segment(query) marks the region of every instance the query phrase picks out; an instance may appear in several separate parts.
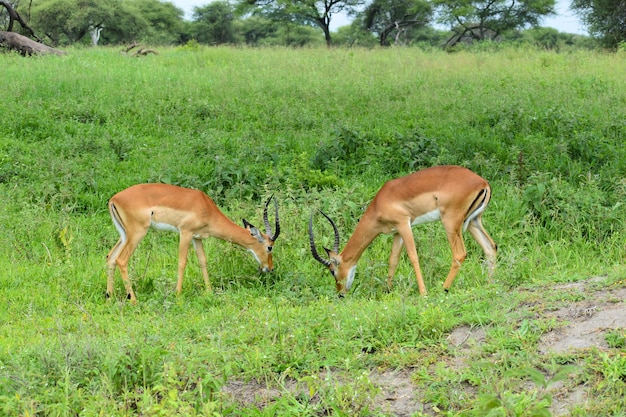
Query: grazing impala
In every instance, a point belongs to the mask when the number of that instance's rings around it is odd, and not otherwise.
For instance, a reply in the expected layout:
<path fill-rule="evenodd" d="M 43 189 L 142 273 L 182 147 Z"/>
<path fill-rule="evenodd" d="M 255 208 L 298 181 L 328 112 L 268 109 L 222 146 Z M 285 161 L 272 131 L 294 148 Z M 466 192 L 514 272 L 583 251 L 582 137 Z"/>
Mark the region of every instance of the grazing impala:
<path fill-rule="evenodd" d="M 130 258 L 139 243 L 147 233 L 149 228 L 176 232 L 180 233 L 178 270 L 177 293 L 181 293 L 183 276 L 186 265 L 189 246 L 192 242 L 202 270 L 206 287 L 210 290 L 211 286 L 208 275 L 206 257 L 201 240 L 208 237 L 214 237 L 240 245 L 251 252 L 260 265 L 261 272 L 273 271 L 272 252 L 273 246 L 280 233 L 278 214 L 278 203 L 273 195 L 266 201 L 263 215 L 266 233 L 262 232 L 243 218 L 243 227 L 237 225 L 223 214 L 212 200 L 205 194 L 200 191 L 171 185 L 154 183 L 134 185 L 114 195 L 109 202 L 109 210 L 114 224 L 121 237 L 107 256 L 107 298 L 113 294 L 115 267 L 119 267 L 129 299 L 134 303 L 136 299 L 129 279 L 127 266 Z M 275 219 L 275 231 L 273 235 L 268 219 L 268 205 L 274 197 Z"/>
<path fill-rule="evenodd" d="M 448 290 L 467 255 L 461 232 L 466 228 L 485 252 L 490 277 L 495 267 L 497 247 L 483 226 L 481 216 L 491 197 L 491 190 L 487 181 L 468 169 L 456 166 L 437 166 L 418 171 L 407 176 L 391 180 L 384 184 L 366 210 L 342 252 L 339 254 L 339 234 L 336 226 L 329 216 L 323 214 L 333 227 L 335 238 L 333 250 L 325 249 L 329 259 L 322 258 L 316 250 L 313 233 L 313 213 L 309 223 L 309 232 L 311 251 L 314 258 L 328 268 L 335 278 L 338 293 L 342 297 L 350 288 L 354 278 L 357 263 L 363 252 L 377 236 L 383 233 L 395 235 L 389 260 L 388 284 L 390 288 L 403 244 L 407 251 L 411 263 L 414 269 L 420 294 L 425 295 L 426 290 L 420 268 L 412 231 L 412 226 L 441 219 L 446 231 L 453 258 L 451 267 L 443 287 Z"/>

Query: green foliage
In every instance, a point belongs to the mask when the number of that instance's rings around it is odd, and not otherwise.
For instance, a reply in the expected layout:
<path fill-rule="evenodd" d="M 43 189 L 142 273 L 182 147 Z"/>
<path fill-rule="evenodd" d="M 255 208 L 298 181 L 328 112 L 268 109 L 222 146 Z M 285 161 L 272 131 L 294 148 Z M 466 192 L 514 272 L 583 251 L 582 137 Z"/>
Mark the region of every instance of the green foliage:
<path fill-rule="evenodd" d="M 499 380 L 491 392 L 487 392 L 481 395 L 478 400 L 478 415 L 484 416 L 547 417 L 553 416 L 550 410 L 552 397 L 547 391 L 552 385 L 568 378 L 576 371 L 576 366 L 557 366 L 551 377 L 546 376 L 542 371 L 527 367 L 514 369 L 505 373 L 503 380 Z M 537 393 L 516 392 L 513 388 L 518 378 L 530 380 L 537 389 Z"/>
<path fill-rule="evenodd" d="M 36 30 L 46 34 L 56 44 L 67 44 L 76 43 L 88 38 L 88 34 L 95 28 L 110 27 L 118 27 L 116 17 L 120 17 L 125 14 L 120 10 L 121 4 L 115 0 L 94 1 L 90 0 L 52 0 L 40 3 L 33 11 L 33 25 Z M 137 15 L 131 15 L 136 21 L 140 19 Z"/>
<path fill-rule="evenodd" d="M 482 1 L 470 0 L 464 0 L 453 2 L 442 0 L 433 0 L 433 6 L 438 12 L 438 22 L 448 25 L 455 35 L 448 41 L 448 46 L 453 46 L 459 43 L 475 40 L 496 40 L 504 33 L 530 26 L 536 26 L 545 17 L 555 13 L 555 0 L 528 0 L 516 2 L 511 2 L 507 0 L 500 0 L 492 1 L 486 4 Z"/>
<path fill-rule="evenodd" d="M 539 174 L 530 177 L 524 191 L 523 198 L 529 212 L 531 221 L 536 221 L 551 238 L 557 237 L 565 239 L 573 237 L 598 242 L 602 242 L 610 238 L 615 233 L 620 233 L 623 229 L 626 216 L 626 208 L 619 198 L 614 199 L 602 192 L 596 178 L 589 176 L 586 181 L 574 186 L 560 179 L 549 174 Z M 580 192 L 581 187 L 585 189 L 584 193 Z"/>
<path fill-rule="evenodd" d="M 233 28 L 234 14 L 234 9 L 227 1 L 217 1 L 194 9 L 194 18 L 192 26 L 192 37 L 202 44 L 216 45 L 234 43 L 235 37 Z"/>
<path fill-rule="evenodd" d="M 626 348 L 626 329 L 616 329 L 611 331 L 606 334 L 605 338 L 610 348 L 619 348 L 623 349 Z"/>
<path fill-rule="evenodd" d="M 589 295 L 554 289 L 554 285 L 600 275 L 616 287 L 624 284 L 625 133 L 624 57 L 580 51 L 561 54 L 520 47 L 446 53 L 413 49 L 368 50 L 205 47 L 191 40 L 185 46 L 163 49 L 159 55 L 138 61 L 109 48 L 73 50 L 65 57 L 0 56 L 13 92 L 0 101 L 0 264 L 0 415 L 192 416 L 340 415 L 389 416 L 395 369 L 404 372 L 418 416 L 436 409 L 443 415 L 546 415 L 556 383 L 572 363 L 578 371 L 562 381 L 563 389 L 584 388 L 588 394 L 586 403 L 572 406 L 572 416 L 619 415 L 624 413 L 623 328 L 607 333 L 608 349 L 559 354 L 539 352 L 541 337 L 560 324 L 549 314 Z M 445 231 L 438 222 L 414 229 L 429 297 L 419 297 L 410 263 L 402 256 L 391 292 L 385 286 L 391 238 L 381 235 L 360 260 L 353 289 L 345 299 L 337 301 L 331 276 L 310 257 L 307 226 L 311 212 L 321 208 L 336 220 L 344 244 L 375 192 L 386 180 L 433 164 L 462 164 L 488 178 L 495 192 L 483 220 L 500 248 L 494 281 L 488 283 L 477 244 L 467 238 L 468 256 L 449 294 L 440 289 L 451 262 Z M 206 293 L 197 262 L 191 255 L 181 296 L 175 296 L 177 236 L 149 232 L 128 267 L 140 302 L 127 304 L 119 274 L 115 282 L 117 298 L 105 302 L 105 256 L 119 237 L 108 215 L 106 200 L 125 187 L 145 181 L 177 184 L 206 191 L 231 219 L 261 220 L 264 200 L 273 193 L 280 203 L 281 235 L 275 246 L 275 273 L 258 276 L 254 260 L 242 249 L 214 238 L 204 241 L 214 293 Z M 471 349 L 452 345 L 450 335 L 459 325 L 481 330 L 485 336 Z M 315 220 L 321 245 L 332 246 L 332 229 Z"/>
<path fill-rule="evenodd" d="M 378 138 L 345 128 L 340 128 L 329 142 L 319 146 L 311 159 L 312 168 L 324 171 L 332 168 L 339 171 L 357 173 L 366 172 L 373 164 L 378 168 L 391 175 L 405 174 L 427 166 L 436 165 L 447 158 L 447 153 L 434 139 L 426 137 L 419 132 L 409 132 L 405 135 L 398 133 L 391 133 L 390 137 Z"/>
<path fill-rule="evenodd" d="M 626 12 L 623 1 L 597 0 L 574 0 L 571 5 L 571 9 L 580 16 L 582 20 L 587 26 L 590 34 L 599 40 L 604 47 L 614 50 L 618 48 L 620 44 L 626 40 L 626 32 L 625 28 L 626 16 Z"/>
<path fill-rule="evenodd" d="M 364 10 L 363 24 L 365 28 L 377 34 L 380 46 L 390 46 L 389 38 L 395 33 L 396 39 L 401 39 L 399 35 L 403 32 L 410 28 L 424 26 L 431 20 L 433 13 L 432 7 L 427 1 L 419 0 L 389 1 L 391 0 L 374 0 Z"/>
<path fill-rule="evenodd" d="M 130 41 L 139 41 L 154 45 L 172 45 L 180 43 L 188 39 L 188 22 L 183 20 L 183 11 L 179 9 L 171 2 L 165 2 L 158 0 L 134 0 L 128 4 L 130 12 L 138 14 L 147 21 L 148 27 L 140 33 L 139 33 Z M 128 27 L 132 27 L 133 21 L 125 22 Z M 124 38 L 117 40 L 117 42 L 122 42 Z M 122 30 L 127 29 L 120 25 Z"/>

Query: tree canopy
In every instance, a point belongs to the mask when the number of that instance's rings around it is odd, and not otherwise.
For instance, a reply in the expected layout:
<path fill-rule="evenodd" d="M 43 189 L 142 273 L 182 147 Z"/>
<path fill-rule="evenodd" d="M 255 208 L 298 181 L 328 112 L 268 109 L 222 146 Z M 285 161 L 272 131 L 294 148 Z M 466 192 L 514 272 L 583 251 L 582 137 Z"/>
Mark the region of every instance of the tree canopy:
<path fill-rule="evenodd" d="M 582 20 L 587 27 L 590 34 L 599 40 L 603 46 L 612 49 L 616 49 L 621 43 L 626 42 L 626 0 L 572 0 L 571 9 L 580 16 Z"/>
<path fill-rule="evenodd" d="M 425 0 L 375 0 L 366 7 L 364 14 L 364 25 L 366 29 L 378 35 L 380 46 L 389 46 L 388 37 L 395 32 L 397 42 L 401 35 L 406 32 L 407 28 L 427 25 L 432 19 L 433 10 L 430 3 Z"/>
<path fill-rule="evenodd" d="M 437 9 L 439 22 L 450 27 L 454 34 L 448 41 L 448 45 L 453 45 L 466 40 L 495 40 L 504 33 L 508 31 L 538 26 L 542 18 L 555 14 L 555 0 L 458 0 L 453 2 L 446 0 L 432 0 L 433 6 Z"/>
<path fill-rule="evenodd" d="M 235 19 L 234 10 L 227 1 L 216 1 L 200 7 L 195 8 L 193 14 L 192 35 L 198 42 L 213 45 L 231 43 L 235 43 L 235 37 L 233 23 Z"/>
<path fill-rule="evenodd" d="M 534 43 L 543 47 L 558 49 L 562 44 L 578 45 L 581 37 L 567 37 L 552 31 L 539 31 L 541 20 L 555 13 L 555 0 L 386 0 L 206 0 L 206 5 L 195 7 L 190 20 L 185 20 L 184 13 L 169 0 L 32 0 L 32 4 L 15 2 L 15 6 L 26 19 L 40 38 L 54 45 L 66 45 L 75 43 L 108 45 L 140 43 L 156 46 L 161 45 L 183 44 L 192 39 L 206 45 L 232 44 L 296 46 L 326 44 L 374 46 L 377 42 L 381 46 L 422 44 L 440 47 L 487 40 Z M 609 47 L 615 47 L 625 39 L 626 0 L 574 0 L 572 7 L 589 27 L 591 33 Z M 339 15 L 350 18 L 352 23 L 332 31 L 331 25 Z"/>
<path fill-rule="evenodd" d="M 364 4 L 366 0 L 240 0 L 238 9 L 245 12 L 258 13 L 266 16 L 270 18 L 284 22 L 292 22 L 319 27 L 323 32 L 327 46 L 332 46 L 332 37 L 330 27 L 333 15 L 344 12 L 348 14 L 355 13 L 358 7 Z"/>

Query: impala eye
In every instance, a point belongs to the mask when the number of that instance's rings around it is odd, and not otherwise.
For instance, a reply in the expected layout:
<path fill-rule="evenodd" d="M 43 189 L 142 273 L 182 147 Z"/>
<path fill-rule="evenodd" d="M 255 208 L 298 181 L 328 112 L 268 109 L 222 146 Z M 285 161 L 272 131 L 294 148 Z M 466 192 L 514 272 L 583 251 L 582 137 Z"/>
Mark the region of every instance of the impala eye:
<path fill-rule="evenodd" d="M 272 246 L 268 246 L 267 249 L 268 252 L 271 253 L 273 248 Z"/>

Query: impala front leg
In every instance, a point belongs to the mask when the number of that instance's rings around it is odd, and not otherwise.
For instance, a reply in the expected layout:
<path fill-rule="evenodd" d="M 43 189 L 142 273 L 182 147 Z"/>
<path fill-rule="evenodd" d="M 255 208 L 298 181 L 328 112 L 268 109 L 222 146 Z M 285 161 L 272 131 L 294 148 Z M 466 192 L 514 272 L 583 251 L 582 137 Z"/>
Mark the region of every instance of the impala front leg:
<path fill-rule="evenodd" d="M 184 273 L 186 267 L 188 251 L 190 245 L 193 237 L 192 233 L 188 232 L 182 232 L 182 230 L 180 234 L 179 251 L 178 274 L 178 279 L 176 287 L 176 292 L 178 296 L 182 291 L 182 285 Z"/>
<path fill-rule="evenodd" d="M 421 295 L 427 295 L 427 293 L 419 264 L 419 260 L 416 249 L 415 243 L 410 225 L 408 223 L 398 227 L 398 232 L 402 239 L 405 247 L 407 251 L 408 256 L 413 267 L 415 273 L 419 291 Z M 395 239 L 394 242 L 395 245 Z"/>
<path fill-rule="evenodd" d="M 201 267 L 205 283 L 205 286 L 208 291 L 212 291 L 212 287 L 209 278 L 208 274 L 206 257 L 204 249 L 202 243 L 202 239 L 193 238 L 192 242 L 200 265 Z"/>

